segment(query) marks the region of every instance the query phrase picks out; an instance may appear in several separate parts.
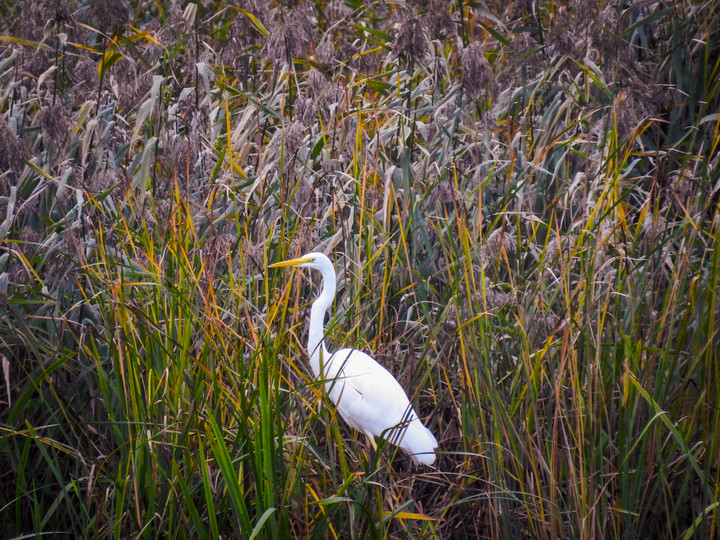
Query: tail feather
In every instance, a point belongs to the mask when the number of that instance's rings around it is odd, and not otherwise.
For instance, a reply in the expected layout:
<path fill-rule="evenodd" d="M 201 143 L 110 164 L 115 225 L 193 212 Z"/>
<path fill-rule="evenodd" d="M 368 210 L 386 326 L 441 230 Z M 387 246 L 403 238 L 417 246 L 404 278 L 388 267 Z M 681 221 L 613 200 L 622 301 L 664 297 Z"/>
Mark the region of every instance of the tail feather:
<path fill-rule="evenodd" d="M 436 460 L 435 449 L 438 445 L 437 441 L 433 434 L 416 418 L 410 422 L 405 431 L 399 446 L 411 456 L 414 462 L 430 465 Z"/>

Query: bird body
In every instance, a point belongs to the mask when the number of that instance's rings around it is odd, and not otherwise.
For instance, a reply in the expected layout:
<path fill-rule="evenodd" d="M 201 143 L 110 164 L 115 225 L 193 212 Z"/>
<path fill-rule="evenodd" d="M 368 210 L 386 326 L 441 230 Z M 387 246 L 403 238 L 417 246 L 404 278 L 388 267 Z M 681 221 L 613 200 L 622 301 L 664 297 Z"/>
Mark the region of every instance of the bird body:
<path fill-rule="evenodd" d="M 353 428 L 363 433 L 370 438 L 381 437 L 407 452 L 415 462 L 431 465 L 435 459 L 435 449 L 438 445 L 434 436 L 422 423 L 413 409 L 405 392 L 391 373 L 366 353 L 345 347 L 331 354 L 324 345 L 324 315 L 331 306 L 336 290 L 336 276 L 331 262 L 323 253 L 311 252 L 299 258 L 269 265 L 272 267 L 295 266 L 319 270 L 323 278 L 323 289 L 312 305 L 309 325 L 308 346 L 311 367 L 316 378 L 325 382 L 326 391 L 343 419 Z"/>

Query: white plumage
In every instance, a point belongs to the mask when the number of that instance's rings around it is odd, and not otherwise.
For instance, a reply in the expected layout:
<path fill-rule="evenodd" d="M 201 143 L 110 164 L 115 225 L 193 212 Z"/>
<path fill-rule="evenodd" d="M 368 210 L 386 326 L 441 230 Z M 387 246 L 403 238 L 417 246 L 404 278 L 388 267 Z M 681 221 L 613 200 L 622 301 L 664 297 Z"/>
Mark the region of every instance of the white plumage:
<path fill-rule="evenodd" d="M 272 264 L 270 268 L 290 266 L 304 267 L 319 270 L 323 278 L 322 292 L 312 304 L 309 327 L 308 350 L 311 367 L 317 379 L 325 381 L 327 392 L 343 419 L 353 428 L 370 437 L 381 437 L 407 452 L 415 462 L 430 465 L 435 461 L 435 449 L 438 445 L 437 440 L 418 418 L 406 394 L 393 375 L 371 357 L 358 350 L 346 348 L 330 353 L 324 345 L 324 315 L 331 305 L 336 291 L 336 275 L 331 261 L 322 253 L 312 252 L 299 258 Z"/>

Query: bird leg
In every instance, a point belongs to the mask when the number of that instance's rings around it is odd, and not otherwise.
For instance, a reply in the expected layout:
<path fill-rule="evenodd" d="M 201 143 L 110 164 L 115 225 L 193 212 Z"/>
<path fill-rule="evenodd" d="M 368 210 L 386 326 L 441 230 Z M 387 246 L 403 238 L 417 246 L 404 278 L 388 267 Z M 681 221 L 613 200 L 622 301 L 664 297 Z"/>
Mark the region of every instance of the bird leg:
<path fill-rule="evenodd" d="M 370 433 L 365 433 L 367 439 L 374 451 L 377 451 L 377 446 L 375 442 L 374 436 Z"/>
<path fill-rule="evenodd" d="M 376 464 L 376 461 L 378 458 L 377 444 L 376 444 L 374 436 L 372 433 L 364 432 L 365 435 L 368 441 L 370 448 L 367 449 L 367 455 L 368 463 L 372 463 Z"/>

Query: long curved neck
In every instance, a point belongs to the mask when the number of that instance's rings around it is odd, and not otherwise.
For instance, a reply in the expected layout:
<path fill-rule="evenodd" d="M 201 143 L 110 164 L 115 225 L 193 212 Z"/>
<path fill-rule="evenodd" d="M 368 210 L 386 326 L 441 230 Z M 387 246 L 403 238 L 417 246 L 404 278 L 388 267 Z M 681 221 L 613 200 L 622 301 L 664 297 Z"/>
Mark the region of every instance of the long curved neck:
<path fill-rule="evenodd" d="M 311 309 L 308 340 L 308 354 L 310 358 L 311 367 L 316 377 L 320 377 L 321 354 L 322 352 L 322 363 L 328 363 L 330 355 L 324 345 L 324 316 L 332 304 L 336 291 L 336 280 L 334 272 L 330 268 L 330 271 L 321 270 L 323 280 L 323 284 L 321 293 L 313 303 Z"/>

